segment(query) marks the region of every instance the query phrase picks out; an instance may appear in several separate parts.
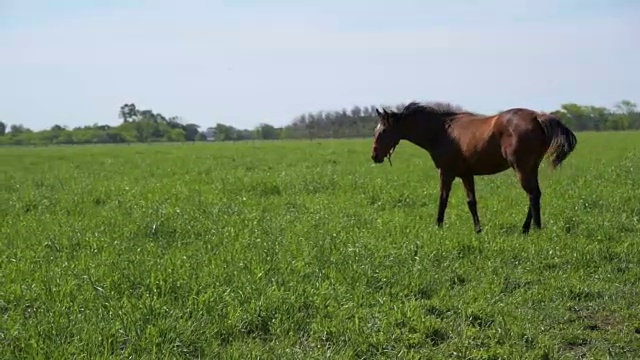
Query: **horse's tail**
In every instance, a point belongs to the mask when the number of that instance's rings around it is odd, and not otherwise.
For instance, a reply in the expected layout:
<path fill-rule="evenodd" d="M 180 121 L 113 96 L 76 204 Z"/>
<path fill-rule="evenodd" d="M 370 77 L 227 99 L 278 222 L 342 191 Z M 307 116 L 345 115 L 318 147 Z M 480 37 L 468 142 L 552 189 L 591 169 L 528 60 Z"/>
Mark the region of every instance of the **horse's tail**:
<path fill-rule="evenodd" d="M 577 139 L 575 135 L 567 126 L 563 124 L 557 116 L 549 114 L 544 114 L 540 113 L 537 117 L 546 134 L 550 144 L 548 152 L 547 151 L 548 156 L 553 156 L 552 162 L 551 162 L 554 169 L 560 165 L 569 155 L 575 148 L 577 144 Z"/>

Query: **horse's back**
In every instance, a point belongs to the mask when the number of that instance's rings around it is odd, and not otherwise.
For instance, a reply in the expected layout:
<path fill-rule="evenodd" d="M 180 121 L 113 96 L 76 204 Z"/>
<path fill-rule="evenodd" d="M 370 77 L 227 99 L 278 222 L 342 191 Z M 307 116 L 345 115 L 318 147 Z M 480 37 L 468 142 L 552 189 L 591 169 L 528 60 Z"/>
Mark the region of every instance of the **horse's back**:
<path fill-rule="evenodd" d="M 504 126 L 524 128 L 529 128 L 537 126 L 538 120 L 539 112 L 526 108 L 512 108 L 503 111 L 496 115 L 500 118 L 500 124 Z"/>
<path fill-rule="evenodd" d="M 503 138 L 513 141 L 531 146 L 544 143 L 545 137 L 544 130 L 539 120 L 541 113 L 527 108 L 512 108 L 499 113 L 495 122 L 494 131 L 502 134 Z"/>
<path fill-rule="evenodd" d="M 533 159 L 538 150 L 544 150 L 541 146 L 544 135 L 541 125 L 538 120 L 539 112 L 524 108 L 511 108 L 495 114 L 487 116 L 466 113 L 460 114 L 451 120 L 448 129 L 452 147 L 446 151 L 449 155 L 449 163 L 452 170 L 459 174 L 490 175 L 506 170 L 514 164 L 515 159 L 522 158 Z"/>
<path fill-rule="evenodd" d="M 488 175 L 503 171 L 509 167 L 508 162 L 503 155 L 502 147 L 502 143 L 504 136 L 502 126 L 499 122 L 500 116 L 499 114 L 487 116 L 469 115 L 459 116 L 453 120 L 449 127 L 449 131 L 456 149 L 451 149 L 451 166 L 455 168 L 455 172 L 462 175 L 468 174 L 481 175 Z"/>
<path fill-rule="evenodd" d="M 449 127 L 449 131 L 452 137 L 455 138 L 461 149 L 464 151 L 468 148 L 469 151 L 476 149 L 477 150 L 486 147 L 491 140 L 496 137 L 496 123 L 501 115 L 496 115 L 486 116 L 470 114 L 463 114 L 453 119 Z"/>

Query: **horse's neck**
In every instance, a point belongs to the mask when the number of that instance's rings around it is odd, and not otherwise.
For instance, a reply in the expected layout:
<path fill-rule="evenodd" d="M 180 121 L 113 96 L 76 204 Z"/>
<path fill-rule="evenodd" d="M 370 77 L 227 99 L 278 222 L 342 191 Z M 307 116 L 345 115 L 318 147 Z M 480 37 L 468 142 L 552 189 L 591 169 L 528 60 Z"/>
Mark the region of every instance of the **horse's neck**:
<path fill-rule="evenodd" d="M 406 132 L 403 137 L 406 140 L 422 148 L 430 153 L 438 146 L 442 136 L 446 136 L 446 124 L 444 120 L 426 120 L 434 122 L 430 123 L 424 122 L 419 122 L 417 127 L 416 125 L 413 130 Z"/>

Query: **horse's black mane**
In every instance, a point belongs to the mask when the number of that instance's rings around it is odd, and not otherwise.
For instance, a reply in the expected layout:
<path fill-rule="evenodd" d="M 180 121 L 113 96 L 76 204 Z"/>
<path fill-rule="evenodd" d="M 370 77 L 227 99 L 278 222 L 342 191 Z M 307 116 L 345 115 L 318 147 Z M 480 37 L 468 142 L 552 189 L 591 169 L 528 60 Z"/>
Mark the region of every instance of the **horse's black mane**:
<path fill-rule="evenodd" d="M 414 101 L 403 107 L 400 113 L 405 116 L 409 116 L 422 113 L 442 115 L 443 116 L 452 116 L 457 115 L 463 113 L 470 113 L 459 106 L 448 103 L 440 102 L 425 103 L 421 103 Z"/>

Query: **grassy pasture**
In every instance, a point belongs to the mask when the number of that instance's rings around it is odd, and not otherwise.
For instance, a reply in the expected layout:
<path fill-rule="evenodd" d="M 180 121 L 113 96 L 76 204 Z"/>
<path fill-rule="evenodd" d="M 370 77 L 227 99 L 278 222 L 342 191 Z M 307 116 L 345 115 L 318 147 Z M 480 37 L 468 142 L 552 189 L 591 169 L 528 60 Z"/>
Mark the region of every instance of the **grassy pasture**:
<path fill-rule="evenodd" d="M 476 179 L 480 216 L 485 232 L 475 235 L 461 182 L 455 181 L 443 229 L 435 228 L 438 192 L 437 174 L 427 153 L 406 142 L 400 144 L 390 165 L 371 166 L 369 140 L 342 140 L 163 145 L 24 147 L 0 147 L 0 359 L 137 358 L 299 358 L 513 359 L 640 358 L 640 158 L 640 132 L 621 133 L 579 133 L 578 148 L 555 173 L 545 162 L 541 171 L 543 230 L 523 237 L 519 232 L 528 202 L 512 171 Z"/>

